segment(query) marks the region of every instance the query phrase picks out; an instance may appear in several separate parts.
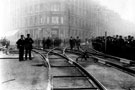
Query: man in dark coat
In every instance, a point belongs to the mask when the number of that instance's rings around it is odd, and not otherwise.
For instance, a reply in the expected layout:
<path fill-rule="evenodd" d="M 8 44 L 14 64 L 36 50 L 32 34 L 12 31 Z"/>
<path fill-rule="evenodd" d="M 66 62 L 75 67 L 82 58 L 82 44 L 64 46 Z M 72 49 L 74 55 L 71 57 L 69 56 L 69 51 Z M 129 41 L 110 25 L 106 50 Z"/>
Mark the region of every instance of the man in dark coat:
<path fill-rule="evenodd" d="M 80 45 L 81 41 L 77 35 L 76 42 L 76 46 L 78 51 L 80 49 Z"/>
<path fill-rule="evenodd" d="M 47 49 L 49 49 L 51 45 L 51 39 L 48 37 L 46 41 L 47 47 Z"/>
<path fill-rule="evenodd" d="M 43 49 L 45 49 L 46 45 L 46 41 L 44 37 L 42 41 Z"/>
<path fill-rule="evenodd" d="M 70 36 L 69 42 L 71 50 L 73 50 L 74 44 L 74 39 L 71 37 Z"/>
<path fill-rule="evenodd" d="M 25 44 L 24 36 L 22 34 L 21 37 L 17 42 L 16 41 L 17 47 L 19 50 L 19 61 L 23 61 L 24 51 L 24 42 Z"/>
<path fill-rule="evenodd" d="M 32 46 L 33 42 L 34 42 L 30 36 L 30 34 L 27 34 L 27 38 L 25 40 L 25 60 L 27 60 L 27 54 L 29 54 L 29 60 L 32 60 L 31 55 Z"/>

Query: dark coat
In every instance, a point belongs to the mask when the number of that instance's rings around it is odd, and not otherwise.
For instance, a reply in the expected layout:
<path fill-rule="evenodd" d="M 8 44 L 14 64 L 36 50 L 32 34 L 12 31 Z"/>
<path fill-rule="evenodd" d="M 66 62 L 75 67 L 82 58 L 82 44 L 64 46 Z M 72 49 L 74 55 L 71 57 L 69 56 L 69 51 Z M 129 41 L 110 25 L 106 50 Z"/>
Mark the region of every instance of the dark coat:
<path fill-rule="evenodd" d="M 28 50 L 33 48 L 32 45 L 34 41 L 33 42 L 32 38 L 26 38 L 25 41 L 25 49 L 29 49 Z"/>
<path fill-rule="evenodd" d="M 81 40 L 80 39 L 76 39 L 76 45 L 79 46 L 80 46 Z"/>
<path fill-rule="evenodd" d="M 71 46 L 72 44 L 72 47 L 74 43 L 74 39 L 70 39 L 69 42 Z"/>
<path fill-rule="evenodd" d="M 20 39 L 15 43 L 17 44 L 17 48 L 20 49 L 24 49 L 25 41 L 24 39 Z"/>

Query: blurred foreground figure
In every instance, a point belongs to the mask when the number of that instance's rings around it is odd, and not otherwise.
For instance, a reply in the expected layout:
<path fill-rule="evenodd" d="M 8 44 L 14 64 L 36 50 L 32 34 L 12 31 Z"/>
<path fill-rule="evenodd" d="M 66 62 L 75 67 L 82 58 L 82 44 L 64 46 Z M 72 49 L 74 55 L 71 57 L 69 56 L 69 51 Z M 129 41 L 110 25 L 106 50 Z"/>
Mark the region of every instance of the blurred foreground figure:
<path fill-rule="evenodd" d="M 89 58 L 88 51 L 87 50 L 83 52 L 82 55 L 80 55 L 77 59 L 76 57 L 76 61 L 77 63 L 80 58 L 82 62 L 83 58 L 86 62 L 87 58 Z"/>
<path fill-rule="evenodd" d="M 22 34 L 21 37 L 17 42 L 16 41 L 17 47 L 19 50 L 19 61 L 23 61 L 24 51 L 24 46 L 25 42 L 24 37 Z"/>
<path fill-rule="evenodd" d="M 30 34 L 27 34 L 27 38 L 25 40 L 25 60 L 27 60 L 27 54 L 29 54 L 29 60 L 32 60 L 31 55 L 32 46 L 33 42 L 34 42 L 30 36 Z"/>

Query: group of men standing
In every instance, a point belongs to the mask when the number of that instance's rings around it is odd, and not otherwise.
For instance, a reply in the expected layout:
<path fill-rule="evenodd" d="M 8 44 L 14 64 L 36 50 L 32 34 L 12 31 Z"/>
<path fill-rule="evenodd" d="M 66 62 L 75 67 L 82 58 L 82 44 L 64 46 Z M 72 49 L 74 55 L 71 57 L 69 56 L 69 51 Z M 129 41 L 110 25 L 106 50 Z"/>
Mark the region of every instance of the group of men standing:
<path fill-rule="evenodd" d="M 47 48 L 48 50 L 50 48 L 52 43 L 52 39 L 50 39 L 49 36 L 46 40 L 44 37 L 42 41 L 43 49 Z"/>
<path fill-rule="evenodd" d="M 21 38 L 16 42 L 17 46 L 17 47 L 19 50 L 19 61 L 24 61 L 23 55 L 24 57 L 24 50 L 25 52 L 25 60 L 27 60 L 27 56 L 29 53 L 29 60 L 32 60 L 31 55 L 32 45 L 34 41 L 33 40 L 30 36 L 30 34 L 27 34 L 27 38 L 24 37 L 24 35 L 21 35 Z"/>
<path fill-rule="evenodd" d="M 80 45 L 81 41 L 77 35 L 77 38 L 76 39 L 71 36 L 69 40 L 69 42 L 71 50 L 73 50 L 73 48 L 75 48 L 75 45 L 78 51 L 80 49 Z"/>

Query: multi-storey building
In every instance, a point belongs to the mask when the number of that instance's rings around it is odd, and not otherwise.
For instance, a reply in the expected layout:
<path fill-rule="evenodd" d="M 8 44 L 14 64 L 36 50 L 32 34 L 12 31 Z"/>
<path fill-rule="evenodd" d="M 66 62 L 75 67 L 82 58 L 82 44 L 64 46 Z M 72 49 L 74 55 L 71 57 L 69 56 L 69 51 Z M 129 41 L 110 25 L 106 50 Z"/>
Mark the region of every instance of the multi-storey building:
<path fill-rule="evenodd" d="M 19 30 L 18 35 L 19 38 L 20 34 L 22 34 L 27 35 L 25 34 L 30 33 L 32 38 L 34 39 L 46 37 L 58 37 L 62 39 L 65 39 L 70 37 L 71 36 L 75 37 L 78 36 L 83 39 L 86 38 L 90 37 L 92 32 L 90 29 L 90 21 L 88 18 L 90 13 L 89 12 L 89 7 L 87 1 L 88 0 L 47 0 L 39 0 L 25 4 L 19 11 L 20 12 L 17 16 L 16 15 L 14 20 L 15 22 L 15 29 Z"/>

